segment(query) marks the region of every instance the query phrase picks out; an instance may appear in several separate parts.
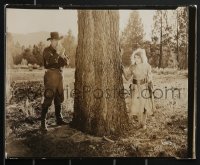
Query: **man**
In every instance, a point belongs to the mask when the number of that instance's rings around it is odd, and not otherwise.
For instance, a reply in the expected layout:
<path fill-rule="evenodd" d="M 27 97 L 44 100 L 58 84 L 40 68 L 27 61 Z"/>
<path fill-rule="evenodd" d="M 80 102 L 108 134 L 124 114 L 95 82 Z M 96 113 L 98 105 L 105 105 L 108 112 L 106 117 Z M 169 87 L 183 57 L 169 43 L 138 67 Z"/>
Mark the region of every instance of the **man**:
<path fill-rule="evenodd" d="M 61 112 L 61 104 L 64 100 L 63 80 L 62 73 L 62 68 L 66 65 L 68 64 L 68 58 L 65 54 L 63 50 L 59 52 L 58 49 L 58 44 L 59 40 L 63 38 L 62 36 L 59 36 L 58 32 L 52 32 L 50 33 L 51 37 L 46 40 L 51 42 L 50 46 L 46 47 L 43 52 L 44 66 L 46 70 L 44 77 L 44 84 L 45 88 L 44 97 L 44 101 L 42 105 L 41 120 L 41 129 L 42 131 L 47 132 L 46 119 L 46 115 L 50 106 L 51 106 L 53 100 L 54 100 L 55 110 L 56 121 L 57 125 L 63 125 L 68 124 L 63 120 Z"/>

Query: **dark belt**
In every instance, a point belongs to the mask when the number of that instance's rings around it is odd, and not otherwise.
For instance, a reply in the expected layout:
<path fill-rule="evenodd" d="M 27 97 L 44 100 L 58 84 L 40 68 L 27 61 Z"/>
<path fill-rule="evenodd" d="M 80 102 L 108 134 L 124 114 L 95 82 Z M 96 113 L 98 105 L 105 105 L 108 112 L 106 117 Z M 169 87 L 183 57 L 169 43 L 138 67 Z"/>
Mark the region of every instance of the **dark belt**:
<path fill-rule="evenodd" d="M 46 70 L 53 70 L 57 71 L 62 72 L 62 70 L 57 68 L 50 68 Z"/>
<path fill-rule="evenodd" d="M 146 79 L 143 79 L 139 80 L 133 79 L 132 82 L 134 84 L 140 84 L 141 85 L 147 83 Z"/>

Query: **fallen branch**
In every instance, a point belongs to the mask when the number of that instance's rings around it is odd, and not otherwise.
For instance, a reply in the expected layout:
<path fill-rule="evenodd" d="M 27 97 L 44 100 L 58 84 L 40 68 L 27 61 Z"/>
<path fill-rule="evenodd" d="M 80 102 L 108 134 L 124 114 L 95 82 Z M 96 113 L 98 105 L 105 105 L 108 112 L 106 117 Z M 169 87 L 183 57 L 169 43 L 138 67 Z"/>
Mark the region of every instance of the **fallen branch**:
<path fill-rule="evenodd" d="M 104 136 L 103 135 L 103 139 L 109 142 L 114 143 L 114 141 Z"/>
<path fill-rule="evenodd" d="M 68 137 L 71 138 L 81 133 L 82 132 L 79 132 L 75 133 L 72 135 Z"/>

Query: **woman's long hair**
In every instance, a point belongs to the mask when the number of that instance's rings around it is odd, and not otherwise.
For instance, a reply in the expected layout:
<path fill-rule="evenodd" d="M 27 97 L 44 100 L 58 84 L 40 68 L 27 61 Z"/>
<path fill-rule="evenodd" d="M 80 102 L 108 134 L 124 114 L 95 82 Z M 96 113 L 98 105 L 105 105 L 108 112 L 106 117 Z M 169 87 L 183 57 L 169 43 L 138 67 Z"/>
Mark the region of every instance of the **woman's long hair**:
<path fill-rule="evenodd" d="M 142 61 L 142 63 L 146 63 L 147 65 L 148 62 L 145 49 L 138 48 L 137 50 L 136 48 L 135 52 L 134 50 L 131 56 L 131 62 L 134 66 L 135 62 L 135 58 L 134 60 L 135 55 L 137 55 L 141 57 Z"/>

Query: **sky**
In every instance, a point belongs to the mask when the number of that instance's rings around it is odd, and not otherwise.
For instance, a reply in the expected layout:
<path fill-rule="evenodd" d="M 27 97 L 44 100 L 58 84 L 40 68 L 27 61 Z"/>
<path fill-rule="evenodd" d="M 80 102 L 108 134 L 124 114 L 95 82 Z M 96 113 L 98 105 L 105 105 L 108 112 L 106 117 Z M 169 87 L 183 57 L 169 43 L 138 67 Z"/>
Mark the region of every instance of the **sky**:
<path fill-rule="evenodd" d="M 53 31 L 57 31 L 63 35 L 67 34 L 68 30 L 71 29 L 73 33 L 76 37 L 78 32 L 77 29 L 77 10 L 71 9 L 64 10 L 36 9 L 12 9 L 8 8 L 7 10 L 6 8 L 6 26 L 7 32 L 18 33 L 25 34 L 34 32 L 45 31 L 49 32 Z M 140 16 L 142 20 L 142 22 L 144 26 L 144 30 L 146 34 L 145 37 L 146 41 L 151 39 L 151 34 L 153 19 L 154 10 L 139 10 Z M 120 16 L 120 32 L 123 31 L 127 24 L 131 10 L 119 10 Z"/>

